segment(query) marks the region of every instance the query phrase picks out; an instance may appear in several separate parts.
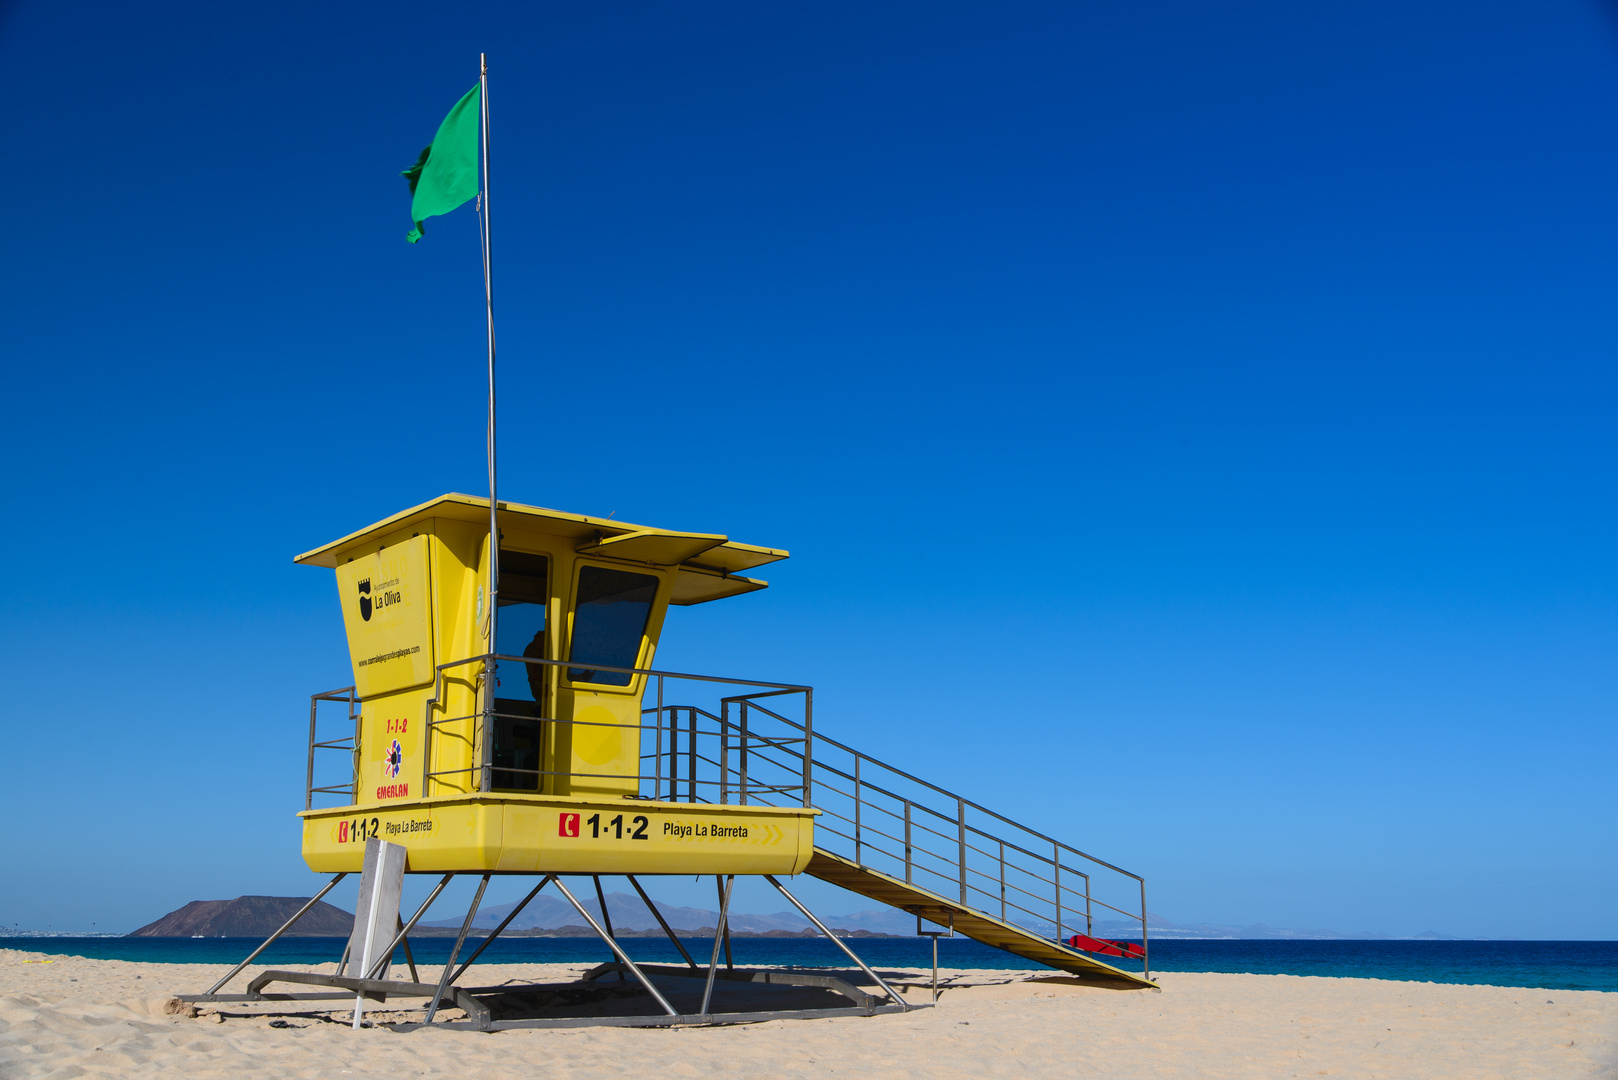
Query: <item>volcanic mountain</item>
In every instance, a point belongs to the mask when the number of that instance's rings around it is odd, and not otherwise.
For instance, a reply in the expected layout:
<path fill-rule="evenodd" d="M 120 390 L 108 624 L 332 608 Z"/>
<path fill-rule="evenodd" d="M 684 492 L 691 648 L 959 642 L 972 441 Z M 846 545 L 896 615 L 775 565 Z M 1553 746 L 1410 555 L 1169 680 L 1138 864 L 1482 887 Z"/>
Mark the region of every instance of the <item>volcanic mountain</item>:
<path fill-rule="evenodd" d="M 308 898 L 260 896 L 242 896 L 232 900 L 193 901 L 156 921 L 133 931 L 129 936 L 154 937 L 269 937 L 307 902 Z M 348 936 L 352 930 L 353 914 L 321 901 L 287 932 L 287 936 Z"/>

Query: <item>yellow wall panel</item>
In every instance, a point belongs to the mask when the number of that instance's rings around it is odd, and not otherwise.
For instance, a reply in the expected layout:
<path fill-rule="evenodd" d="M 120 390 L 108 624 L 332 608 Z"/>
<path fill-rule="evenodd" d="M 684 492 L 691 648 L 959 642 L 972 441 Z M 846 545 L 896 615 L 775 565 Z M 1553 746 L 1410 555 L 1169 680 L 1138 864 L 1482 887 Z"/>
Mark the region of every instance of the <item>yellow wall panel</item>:
<path fill-rule="evenodd" d="M 431 597 L 428 582 L 428 538 L 420 535 L 399 540 L 337 566 L 336 577 L 358 695 L 363 698 L 429 682 L 432 678 L 434 659 Z"/>

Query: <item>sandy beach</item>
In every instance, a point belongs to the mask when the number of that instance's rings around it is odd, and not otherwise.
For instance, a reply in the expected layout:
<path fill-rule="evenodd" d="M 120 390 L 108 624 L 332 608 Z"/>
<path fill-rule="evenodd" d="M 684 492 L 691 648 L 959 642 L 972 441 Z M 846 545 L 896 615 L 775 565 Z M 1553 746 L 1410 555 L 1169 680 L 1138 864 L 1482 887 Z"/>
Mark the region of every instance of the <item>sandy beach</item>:
<path fill-rule="evenodd" d="M 237 1078 L 246 1071 L 280 1077 L 535 1077 L 707 1076 L 721 1071 L 751 1076 L 980 1077 L 1023 1076 L 1165 1077 L 1564 1078 L 1618 1076 L 1618 994 L 1270 975 L 1164 974 L 1162 992 L 1105 990 L 1023 971 L 949 971 L 938 1007 L 900 1015 L 781 1021 L 718 1028 L 521 1030 L 488 1033 L 460 1030 L 392 1030 L 385 1022 L 419 1019 L 421 1012 L 375 1006 L 377 1026 L 354 1032 L 346 1008 L 328 1013 L 300 1003 L 205 1006 L 197 1017 L 169 1014 L 171 995 L 204 989 L 226 966 L 143 964 L 0 950 L 0 1077 L 15 1078 L 169 1076 Z M 478 984 L 572 980 L 585 969 L 574 965 L 490 965 L 478 968 Z M 922 972 L 894 972 L 912 1002 L 930 998 Z"/>

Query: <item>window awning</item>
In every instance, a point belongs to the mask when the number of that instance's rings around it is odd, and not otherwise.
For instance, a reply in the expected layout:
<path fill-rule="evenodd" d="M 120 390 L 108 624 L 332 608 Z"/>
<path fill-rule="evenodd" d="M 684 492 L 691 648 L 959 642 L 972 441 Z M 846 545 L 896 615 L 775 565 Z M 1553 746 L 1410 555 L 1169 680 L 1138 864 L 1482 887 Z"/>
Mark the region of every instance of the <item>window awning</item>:
<path fill-rule="evenodd" d="M 671 602 L 678 605 L 696 604 L 767 588 L 767 582 L 740 576 L 745 571 L 787 558 L 788 551 L 732 542 L 725 535 L 678 532 L 503 501 L 498 510 L 501 525 L 517 529 L 526 528 L 572 540 L 579 553 L 660 567 L 679 567 Z M 333 567 L 385 535 L 435 517 L 487 524 L 489 499 L 453 492 L 399 513 L 294 558 L 298 564 Z"/>
<path fill-rule="evenodd" d="M 721 535 L 680 533 L 657 531 L 637 531 L 610 537 L 584 545 L 576 549 L 581 554 L 598 555 L 664 566 L 676 566 L 725 543 L 728 538 Z"/>
<path fill-rule="evenodd" d="M 722 575 L 682 567 L 676 576 L 669 603 L 679 606 L 689 606 L 767 588 L 767 582 L 739 576 Z"/>

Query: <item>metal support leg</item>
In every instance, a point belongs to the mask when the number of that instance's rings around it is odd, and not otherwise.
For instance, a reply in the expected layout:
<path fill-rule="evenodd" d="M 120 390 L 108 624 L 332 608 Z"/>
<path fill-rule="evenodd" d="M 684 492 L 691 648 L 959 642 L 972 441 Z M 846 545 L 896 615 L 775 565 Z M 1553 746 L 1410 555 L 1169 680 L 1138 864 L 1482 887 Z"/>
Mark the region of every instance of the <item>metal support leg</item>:
<path fill-rule="evenodd" d="M 917 932 L 918 936 L 929 936 L 932 940 L 932 980 L 931 985 L 932 1001 L 936 1003 L 939 995 L 938 984 L 938 939 L 942 934 L 936 931 L 925 931 L 921 929 L 922 919 L 918 914 L 917 919 L 918 928 Z"/>
<path fill-rule="evenodd" d="M 717 968 L 722 938 L 728 931 L 728 907 L 735 877 L 731 876 L 728 880 L 722 883 L 720 889 L 720 903 L 719 924 L 716 928 L 713 949 L 700 1013 L 704 1016 L 708 1015 L 715 976 Z"/>
<path fill-rule="evenodd" d="M 405 941 L 407 933 L 412 929 L 455 875 L 451 873 L 445 875 L 408 922 L 401 925 L 395 938 L 381 954 L 369 972 L 365 972 L 362 977 L 369 979 L 379 978 L 390 959 L 395 948 Z M 412 960 L 412 970 L 414 976 L 414 966 Z"/>
<path fill-rule="evenodd" d="M 211 987 L 206 993 L 210 995 L 214 994 L 247 966 L 272 944 L 309 911 L 342 880 L 348 875 L 344 872 L 336 875 L 317 895 L 312 898 L 244 960 Z"/>
<path fill-rule="evenodd" d="M 550 881 L 554 880 L 554 874 L 546 877 L 515 907 L 495 930 L 483 940 L 474 952 L 455 972 L 450 979 L 453 984 L 471 965 L 484 950 L 494 941 L 528 904 Z"/>
<path fill-rule="evenodd" d="M 631 875 L 626 877 L 644 901 L 656 920 L 684 958 L 688 966 L 694 970 L 698 967 L 691 956 L 650 898 L 639 884 L 635 877 Z"/>
<path fill-rule="evenodd" d="M 613 938 L 607 934 L 565 885 L 558 876 L 556 883 L 559 890 L 598 935 L 607 943 L 619 960 L 623 964 L 631 971 L 669 1016 L 680 1015 L 667 1001 L 640 969 L 627 955 Z"/>
<path fill-rule="evenodd" d="M 450 982 L 451 973 L 460 950 L 468 934 L 491 875 L 485 874 L 482 878 L 451 952 L 445 963 L 440 979 L 426 1014 L 425 1023 L 432 1024 L 445 990 Z"/>
<path fill-rule="evenodd" d="M 728 918 L 723 917 L 728 896 L 728 891 L 724 879 L 716 874 L 716 888 L 718 897 L 721 903 L 721 910 L 722 916 L 720 928 L 722 932 L 727 971 L 733 970 L 733 966 L 730 933 L 728 925 Z"/>
<path fill-rule="evenodd" d="M 852 960 L 904 1011 L 908 1011 L 908 1004 L 840 939 L 835 936 L 831 931 L 772 875 L 764 875 L 767 880 L 824 935 L 830 939 Z"/>
<path fill-rule="evenodd" d="M 612 925 L 599 875 L 593 875 L 592 878 L 597 895 L 599 908 L 606 931 L 609 937 L 616 941 L 616 936 Z M 618 977 L 620 982 L 625 981 L 624 974 L 620 970 Z"/>
<path fill-rule="evenodd" d="M 593 875 L 592 879 L 598 899 L 598 904 L 607 934 L 615 940 L 616 938 L 612 925 L 599 875 Z"/>
<path fill-rule="evenodd" d="M 404 949 L 412 982 L 420 982 L 419 976 L 407 935 L 407 930 L 402 920 L 396 918 L 400 942 Z"/>

